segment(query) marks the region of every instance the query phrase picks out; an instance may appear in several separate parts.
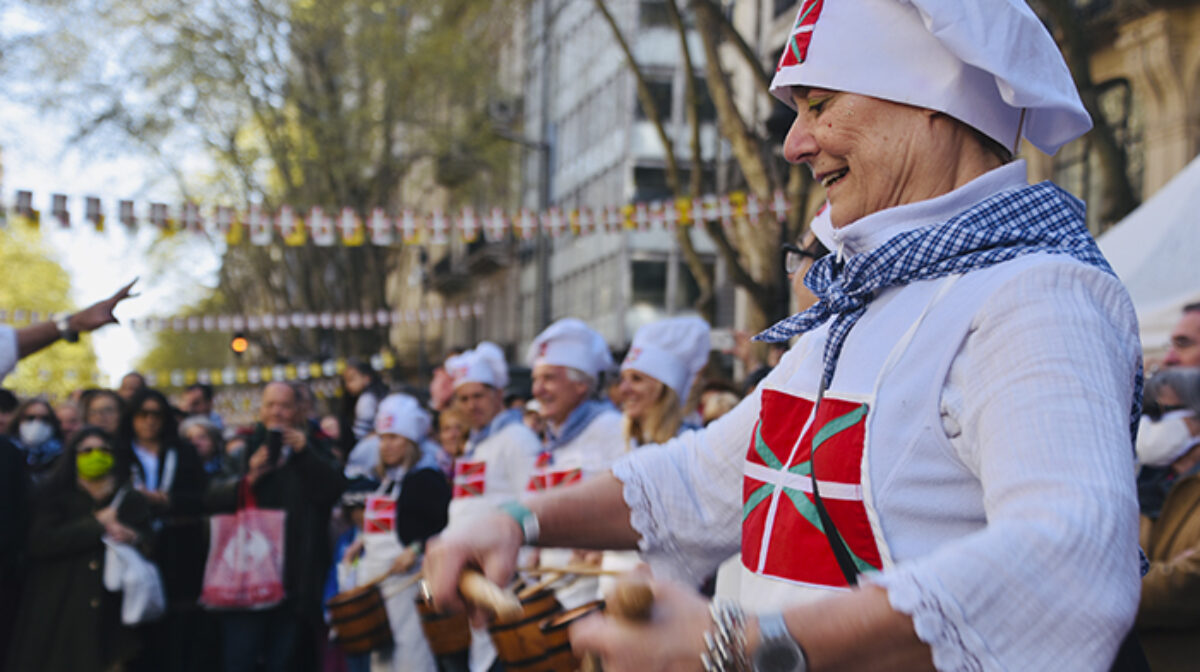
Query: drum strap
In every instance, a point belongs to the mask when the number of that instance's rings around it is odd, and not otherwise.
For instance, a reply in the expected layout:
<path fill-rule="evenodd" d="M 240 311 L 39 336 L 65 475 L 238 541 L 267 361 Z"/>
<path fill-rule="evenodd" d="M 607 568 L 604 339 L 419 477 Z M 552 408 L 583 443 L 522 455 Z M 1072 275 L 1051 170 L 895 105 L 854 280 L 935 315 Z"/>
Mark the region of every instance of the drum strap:
<path fill-rule="evenodd" d="M 819 490 L 815 458 L 815 445 L 810 444 L 810 460 L 813 466 L 810 472 L 814 502 L 823 530 L 839 567 L 849 586 L 856 586 L 859 572 L 853 560 L 846 544 L 833 522 L 823 502 Z M 825 384 L 823 379 L 818 390 L 813 417 L 819 417 L 819 408 L 825 392 Z M 812 442 L 815 441 L 816 432 L 814 430 Z"/>

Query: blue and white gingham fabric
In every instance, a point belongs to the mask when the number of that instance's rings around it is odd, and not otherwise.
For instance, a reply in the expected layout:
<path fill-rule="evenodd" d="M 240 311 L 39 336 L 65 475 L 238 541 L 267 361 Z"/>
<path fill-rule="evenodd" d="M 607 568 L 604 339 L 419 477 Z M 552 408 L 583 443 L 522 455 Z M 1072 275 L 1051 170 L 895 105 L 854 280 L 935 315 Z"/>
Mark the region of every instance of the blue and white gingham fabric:
<path fill-rule="evenodd" d="M 809 309 L 780 321 L 755 337 L 758 341 L 779 342 L 808 331 L 834 317 L 824 351 L 824 385 L 830 385 L 845 338 L 877 294 L 886 288 L 981 269 L 1031 253 L 1066 254 L 1115 276 L 1086 227 L 1083 203 L 1051 182 L 1045 182 L 993 195 L 942 224 L 924 227 L 899 234 L 873 250 L 855 255 L 842 263 L 832 253 L 815 262 L 804 283 L 820 299 Z M 1132 406 L 1131 431 L 1135 439 L 1140 414 L 1143 378 L 1140 363 Z"/>

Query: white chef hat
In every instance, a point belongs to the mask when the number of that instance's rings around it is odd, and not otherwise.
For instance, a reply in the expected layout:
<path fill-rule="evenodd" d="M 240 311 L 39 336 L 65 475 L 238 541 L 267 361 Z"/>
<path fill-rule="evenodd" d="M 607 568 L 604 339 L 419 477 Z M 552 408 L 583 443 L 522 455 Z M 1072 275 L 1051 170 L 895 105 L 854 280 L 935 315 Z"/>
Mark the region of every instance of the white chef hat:
<path fill-rule="evenodd" d="M 499 389 L 505 388 L 509 381 L 507 364 L 502 349 L 494 343 L 483 341 L 475 349 L 464 352 L 447 360 L 445 368 L 451 377 L 455 389 L 464 384 L 477 382 Z"/>
<path fill-rule="evenodd" d="M 632 369 L 649 375 L 675 391 L 681 400 L 686 399 L 692 382 L 707 362 L 710 349 L 710 325 L 699 317 L 680 317 L 661 320 L 645 325 L 636 332 L 628 352 L 621 366 L 621 370 Z"/>
<path fill-rule="evenodd" d="M 531 344 L 527 354 L 527 360 L 531 367 L 543 364 L 563 366 L 576 369 L 594 378 L 598 378 L 600 373 L 612 367 L 613 361 L 607 345 L 602 336 L 577 318 L 564 318 L 552 324 L 539 334 Z"/>
<path fill-rule="evenodd" d="M 1069 70 L 1055 42 L 1024 0 L 989 0 L 984 2 L 956 0 L 803 0 L 770 87 L 771 94 L 792 107 L 790 86 L 803 86 L 846 91 L 943 112 L 986 134 L 1005 148 L 1015 148 L 1020 135 L 1048 154 L 1091 129 L 1092 121 L 1081 102 Z"/>
<path fill-rule="evenodd" d="M 401 394 L 388 395 L 379 405 L 375 420 L 375 430 L 377 434 L 398 434 L 418 444 L 425 438 L 431 425 L 431 419 L 429 415 L 412 396 Z"/>

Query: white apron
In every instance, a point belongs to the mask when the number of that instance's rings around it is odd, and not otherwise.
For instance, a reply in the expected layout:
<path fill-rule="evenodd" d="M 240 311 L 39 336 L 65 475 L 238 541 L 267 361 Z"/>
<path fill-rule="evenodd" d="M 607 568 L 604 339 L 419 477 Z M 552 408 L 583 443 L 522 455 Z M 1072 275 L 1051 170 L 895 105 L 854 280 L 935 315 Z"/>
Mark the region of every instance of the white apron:
<path fill-rule="evenodd" d="M 879 387 L 903 356 L 926 317 L 954 285 L 960 276 L 949 276 L 919 293 L 909 292 L 888 329 L 870 333 L 872 348 L 844 349 L 837 368 L 853 368 L 853 374 L 835 377 L 833 386 L 826 391 L 818 409 L 814 404 L 823 365 L 823 343 L 814 345 L 812 354 L 784 386 L 763 388 L 761 412 L 744 461 L 741 575 L 737 582 L 741 602 L 760 610 L 816 600 L 848 586 L 826 537 L 813 500 L 811 446 L 817 446 L 815 464 L 821 498 L 860 573 L 878 572 L 893 565 L 892 553 L 881 530 L 871 496 L 870 479 L 871 442 L 868 430 L 875 418 Z M 886 432 L 897 441 L 904 431 Z"/>
<path fill-rule="evenodd" d="M 379 585 L 385 604 L 395 646 L 390 650 L 372 652 L 371 657 L 371 672 L 436 672 L 436 666 L 420 623 L 420 617 L 416 610 L 417 585 L 409 580 L 418 568 L 414 567 L 404 574 L 390 576 Z M 396 495 L 390 491 L 399 489 L 399 484 L 385 483 L 375 494 L 368 497 L 364 513 L 364 552 L 359 564 L 359 576 L 362 581 L 368 581 L 388 571 L 394 561 L 404 550 L 395 531 Z M 401 586 L 406 582 L 411 584 L 406 587 Z"/>

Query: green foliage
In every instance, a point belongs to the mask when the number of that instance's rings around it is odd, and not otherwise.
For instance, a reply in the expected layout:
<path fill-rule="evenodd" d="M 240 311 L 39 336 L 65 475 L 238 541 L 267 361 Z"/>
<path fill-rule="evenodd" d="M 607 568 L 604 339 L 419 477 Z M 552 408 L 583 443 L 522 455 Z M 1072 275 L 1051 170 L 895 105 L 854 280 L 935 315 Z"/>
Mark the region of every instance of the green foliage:
<path fill-rule="evenodd" d="M 0 268 L 8 269 L 0 286 L 0 306 L 35 310 L 41 313 L 70 311 L 76 309 L 69 298 L 70 278 L 60 264 L 53 260 L 36 230 L 20 224 L 0 229 Z M 53 398 L 63 397 L 76 388 L 94 386 L 94 378 L 98 372 L 96 357 L 88 336 L 84 335 L 78 344 L 57 343 L 20 361 L 15 371 L 3 380 L 3 386 L 23 396 L 46 395 Z"/>

